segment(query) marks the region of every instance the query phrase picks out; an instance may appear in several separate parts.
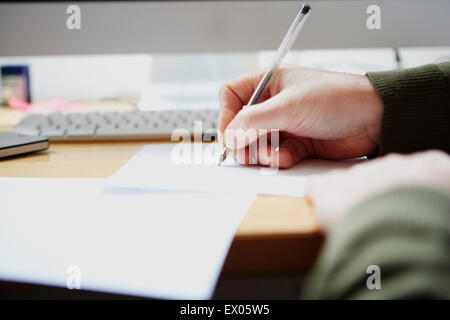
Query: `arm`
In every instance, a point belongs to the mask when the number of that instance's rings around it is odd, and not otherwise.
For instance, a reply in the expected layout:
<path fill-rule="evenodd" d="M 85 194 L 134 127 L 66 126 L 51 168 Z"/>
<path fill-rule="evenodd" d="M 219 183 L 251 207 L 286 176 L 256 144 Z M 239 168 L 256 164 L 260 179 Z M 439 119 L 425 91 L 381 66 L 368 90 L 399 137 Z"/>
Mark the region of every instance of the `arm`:
<path fill-rule="evenodd" d="M 341 224 L 329 238 L 314 272 L 305 288 L 304 298 L 311 299 L 398 299 L 405 298 L 450 299 L 450 196 L 430 188 L 416 187 L 403 187 L 374 196 L 354 207 L 345 217 Z M 368 276 L 366 270 L 369 265 L 379 265 L 381 272 L 381 289 L 368 289 L 366 283 Z"/>
<path fill-rule="evenodd" d="M 427 151 L 406 155 L 392 154 L 356 165 L 350 169 L 340 170 L 309 178 L 306 187 L 306 194 L 312 202 L 318 218 L 324 230 L 330 232 L 315 269 L 306 288 L 305 297 L 313 299 L 318 298 L 339 299 L 450 298 L 450 156 L 442 151 Z M 369 275 L 366 271 L 371 264 L 381 268 L 381 290 L 369 290 L 366 284 Z"/>
<path fill-rule="evenodd" d="M 416 68 L 394 71 L 366 73 L 383 102 L 384 108 L 380 132 L 379 154 L 383 155 L 392 152 L 407 153 L 430 149 L 440 149 L 449 153 L 450 149 L 449 123 L 450 111 L 450 61 L 436 65 L 431 64 Z"/>

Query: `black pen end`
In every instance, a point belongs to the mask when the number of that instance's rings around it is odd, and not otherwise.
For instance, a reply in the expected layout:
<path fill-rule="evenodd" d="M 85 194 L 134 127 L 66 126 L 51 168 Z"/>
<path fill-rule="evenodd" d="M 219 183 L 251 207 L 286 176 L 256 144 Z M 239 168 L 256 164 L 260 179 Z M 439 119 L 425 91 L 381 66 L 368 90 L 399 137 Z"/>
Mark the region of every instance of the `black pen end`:
<path fill-rule="evenodd" d="M 303 4 L 300 10 L 302 12 L 300 13 L 307 14 L 311 9 L 311 7 L 307 4 Z"/>

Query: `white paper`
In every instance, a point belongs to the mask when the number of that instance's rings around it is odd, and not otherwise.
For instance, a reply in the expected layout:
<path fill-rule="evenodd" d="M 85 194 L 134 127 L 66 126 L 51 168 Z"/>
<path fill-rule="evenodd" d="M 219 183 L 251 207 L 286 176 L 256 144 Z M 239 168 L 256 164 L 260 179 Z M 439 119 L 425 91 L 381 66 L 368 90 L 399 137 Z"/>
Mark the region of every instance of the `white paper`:
<path fill-rule="evenodd" d="M 222 266 L 236 229 L 255 197 L 232 197 L 214 194 L 103 194 L 104 180 L 100 179 L 8 178 L 0 178 L 0 279 L 66 287 L 68 281 L 73 281 L 73 266 L 79 267 L 82 289 L 150 297 L 181 299 L 203 299 L 211 297 Z"/>
<path fill-rule="evenodd" d="M 174 191 L 219 192 L 239 194 L 265 194 L 291 196 L 304 196 L 305 176 L 324 172 L 332 169 L 349 167 L 353 163 L 318 160 L 308 160 L 300 163 L 294 167 L 287 170 L 263 168 L 255 166 L 244 166 L 236 164 L 230 155 L 222 166 L 217 167 L 217 161 L 222 150 L 217 144 L 186 143 L 156 144 L 146 145 L 127 163 L 121 169 L 108 179 L 107 185 L 108 191 L 118 191 L 122 190 L 126 192 L 144 190 L 155 192 Z"/>

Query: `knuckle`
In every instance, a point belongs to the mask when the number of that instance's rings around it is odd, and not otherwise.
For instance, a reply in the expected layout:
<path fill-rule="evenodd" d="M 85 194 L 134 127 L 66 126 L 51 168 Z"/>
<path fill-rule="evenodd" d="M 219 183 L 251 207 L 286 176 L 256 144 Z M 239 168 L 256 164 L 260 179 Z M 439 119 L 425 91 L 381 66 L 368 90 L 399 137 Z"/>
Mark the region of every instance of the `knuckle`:
<path fill-rule="evenodd" d="M 224 83 L 220 85 L 218 92 L 219 93 L 219 97 L 223 97 L 227 92 L 228 94 L 229 89 L 228 87 L 228 83 Z"/>

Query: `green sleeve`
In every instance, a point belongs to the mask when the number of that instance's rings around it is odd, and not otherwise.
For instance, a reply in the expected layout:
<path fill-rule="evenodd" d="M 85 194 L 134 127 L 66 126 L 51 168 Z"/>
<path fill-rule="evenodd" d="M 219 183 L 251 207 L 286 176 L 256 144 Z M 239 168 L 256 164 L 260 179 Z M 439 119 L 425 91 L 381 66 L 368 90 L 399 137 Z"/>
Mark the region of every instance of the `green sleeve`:
<path fill-rule="evenodd" d="M 430 149 L 440 149 L 450 153 L 449 119 L 450 115 L 450 62 L 445 62 L 437 65 L 431 64 L 415 68 L 383 72 L 368 72 L 367 75 L 384 103 L 384 110 L 380 134 L 379 154 L 383 155 L 391 152 L 408 153 Z"/>
<path fill-rule="evenodd" d="M 354 207 L 328 238 L 325 244 L 318 261 L 305 286 L 303 298 L 310 299 L 386 299 L 427 298 L 450 299 L 450 197 L 444 193 L 421 187 L 404 187 L 380 194 Z M 366 268 L 373 265 L 380 267 L 380 289 L 368 289 L 367 280 L 374 273 Z"/>

